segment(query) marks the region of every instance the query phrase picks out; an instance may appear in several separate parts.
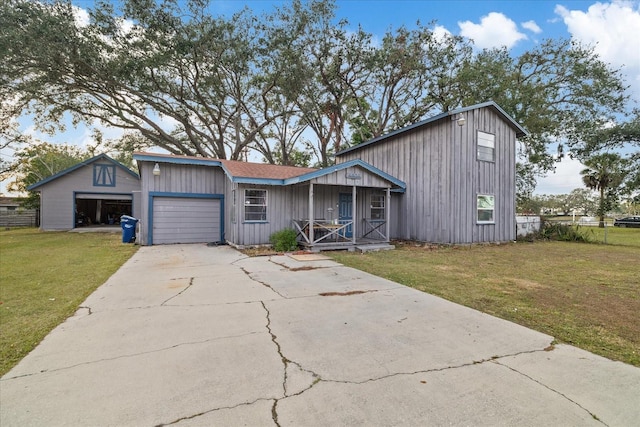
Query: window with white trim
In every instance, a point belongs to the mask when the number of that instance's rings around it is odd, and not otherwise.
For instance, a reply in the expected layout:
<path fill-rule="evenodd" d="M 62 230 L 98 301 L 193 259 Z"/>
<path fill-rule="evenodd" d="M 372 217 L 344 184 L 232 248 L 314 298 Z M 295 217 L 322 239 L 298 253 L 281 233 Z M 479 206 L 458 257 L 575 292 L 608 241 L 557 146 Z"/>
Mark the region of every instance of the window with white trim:
<path fill-rule="evenodd" d="M 495 161 L 495 135 L 479 131 L 478 130 L 477 135 L 477 159 L 481 161 L 488 161 L 492 162 Z"/>
<path fill-rule="evenodd" d="M 247 222 L 262 222 L 267 221 L 267 190 L 255 189 L 246 189 L 244 195 L 244 220 Z"/>
<path fill-rule="evenodd" d="M 386 199 L 385 195 L 379 194 L 371 194 L 370 215 L 371 220 L 385 220 L 385 200 Z"/>
<path fill-rule="evenodd" d="M 491 195 L 481 195 L 480 193 L 477 197 L 477 223 L 482 224 L 489 224 L 494 223 L 495 200 L 495 196 Z"/>

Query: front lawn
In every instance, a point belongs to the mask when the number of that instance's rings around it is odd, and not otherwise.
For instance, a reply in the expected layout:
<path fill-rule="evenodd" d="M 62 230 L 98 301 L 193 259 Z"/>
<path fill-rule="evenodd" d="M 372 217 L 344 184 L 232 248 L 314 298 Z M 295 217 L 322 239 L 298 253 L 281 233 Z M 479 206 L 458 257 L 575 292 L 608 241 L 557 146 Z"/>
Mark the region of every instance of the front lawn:
<path fill-rule="evenodd" d="M 594 241 L 600 243 L 604 243 L 612 245 L 617 245 L 634 246 L 640 249 L 640 228 L 622 228 L 610 226 L 610 227 L 603 228 L 587 226 L 583 226 L 578 228 Z"/>
<path fill-rule="evenodd" d="M 517 243 L 501 245 L 462 247 L 436 247 L 405 242 L 397 245 L 397 250 L 363 254 L 340 252 L 327 253 L 335 260 L 341 263 L 447 299 L 554 336 L 558 341 L 570 344 L 609 358 L 640 366 L 640 249 L 636 246 L 622 246 L 559 242 Z"/>
<path fill-rule="evenodd" d="M 5 374 L 38 344 L 51 330 L 75 312 L 80 304 L 99 286 L 107 280 L 137 250 L 137 246 L 121 243 L 121 234 L 102 233 L 41 232 L 35 229 L 18 229 L 0 232 L 0 376 Z"/>

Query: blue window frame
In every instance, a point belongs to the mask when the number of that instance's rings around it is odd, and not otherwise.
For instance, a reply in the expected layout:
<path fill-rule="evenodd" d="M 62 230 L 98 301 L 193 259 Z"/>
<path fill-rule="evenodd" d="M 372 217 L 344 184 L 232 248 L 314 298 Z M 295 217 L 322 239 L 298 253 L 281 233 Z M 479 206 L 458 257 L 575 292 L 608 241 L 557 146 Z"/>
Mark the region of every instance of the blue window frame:
<path fill-rule="evenodd" d="M 116 187 L 116 166 L 107 164 L 94 164 L 93 173 L 93 186 L 104 187 Z"/>

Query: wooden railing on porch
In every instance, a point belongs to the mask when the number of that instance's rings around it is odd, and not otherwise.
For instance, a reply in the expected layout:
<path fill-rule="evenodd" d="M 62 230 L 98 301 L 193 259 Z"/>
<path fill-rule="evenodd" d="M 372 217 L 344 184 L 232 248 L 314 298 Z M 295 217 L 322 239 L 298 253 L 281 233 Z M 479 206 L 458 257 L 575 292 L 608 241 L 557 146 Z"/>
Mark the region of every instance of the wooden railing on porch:
<path fill-rule="evenodd" d="M 353 239 L 346 237 L 346 231 L 353 223 L 353 221 L 344 221 L 339 224 L 335 224 L 331 222 L 321 221 L 313 221 L 313 241 L 311 241 L 309 230 L 309 220 L 293 220 L 294 226 L 299 235 L 306 243 L 311 245 L 323 242 L 327 242 L 331 241 L 336 242 L 347 242 Z"/>
<path fill-rule="evenodd" d="M 379 238 L 384 241 L 388 241 L 388 236 L 385 235 L 386 229 L 386 220 L 380 219 L 375 219 L 363 218 L 364 225 L 363 232 L 363 238 L 375 238 L 375 239 Z"/>

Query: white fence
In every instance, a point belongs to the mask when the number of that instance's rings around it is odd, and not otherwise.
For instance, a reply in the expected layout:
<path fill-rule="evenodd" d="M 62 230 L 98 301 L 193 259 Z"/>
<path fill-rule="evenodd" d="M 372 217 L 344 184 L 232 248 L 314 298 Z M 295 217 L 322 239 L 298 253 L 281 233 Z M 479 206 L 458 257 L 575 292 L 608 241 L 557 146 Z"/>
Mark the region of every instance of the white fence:
<path fill-rule="evenodd" d="M 541 218 L 538 216 L 516 216 L 516 235 L 522 237 L 539 231 L 541 226 Z"/>

